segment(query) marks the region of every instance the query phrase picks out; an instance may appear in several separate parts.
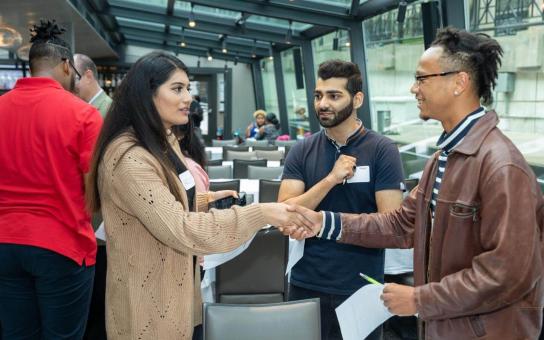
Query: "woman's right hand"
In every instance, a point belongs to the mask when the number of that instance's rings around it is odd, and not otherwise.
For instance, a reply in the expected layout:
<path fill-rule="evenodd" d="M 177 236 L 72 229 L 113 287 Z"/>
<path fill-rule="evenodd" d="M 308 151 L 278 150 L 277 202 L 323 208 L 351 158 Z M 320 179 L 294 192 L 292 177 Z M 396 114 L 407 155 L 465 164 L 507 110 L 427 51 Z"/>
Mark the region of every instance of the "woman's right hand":
<path fill-rule="evenodd" d="M 289 205 L 282 203 L 262 203 L 261 206 L 265 220 L 269 224 L 278 227 L 295 227 L 302 230 L 308 230 L 310 233 L 312 229 L 312 222 L 307 219 L 301 214 L 297 212 L 292 209 L 288 209 Z"/>

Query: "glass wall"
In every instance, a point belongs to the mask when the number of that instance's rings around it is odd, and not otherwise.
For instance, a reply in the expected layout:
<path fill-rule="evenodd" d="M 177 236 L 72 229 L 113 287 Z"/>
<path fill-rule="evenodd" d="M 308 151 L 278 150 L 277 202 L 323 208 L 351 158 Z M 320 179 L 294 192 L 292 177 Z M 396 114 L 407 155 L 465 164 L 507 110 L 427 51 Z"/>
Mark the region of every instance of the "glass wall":
<path fill-rule="evenodd" d="M 367 59 L 367 68 L 369 92 L 366 96 L 370 101 L 373 129 L 396 141 L 399 145 L 406 177 L 415 176 L 421 171 L 430 154 L 434 151 L 434 146 L 442 130 L 441 125 L 436 121 L 423 122 L 419 117 L 419 112 L 415 98 L 410 92 L 410 88 L 413 83 L 415 70 L 420 56 L 424 50 L 420 4 L 410 4 L 407 8 L 404 24 L 397 23 L 397 13 L 396 9 L 365 21 L 363 25 Z"/>
<path fill-rule="evenodd" d="M 539 177 L 540 182 L 544 185 L 544 139 L 541 134 L 544 129 L 544 72 L 543 68 L 544 56 L 544 23 L 542 17 L 541 1 L 535 1 L 471 0 L 467 9 L 470 19 L 469 26 L 471 31 L 485 33 L 495 38 L 501 45 L 504 51 L 497 85 L 495 89 L 493 106 L 500 118 L 499 128 L 515 143 Z"/>
<path fill-rule="evenodd" d="M 264 109 L 268 112 L 273 112 L 278 114 L 279 110 L 276 86 L 274 71 L 274 65 L 273 60 L 269 59 L 263 59 L 261 62 L 261 66 L 263 86 L 265 104 L 265 108 L 257 108 L 260 109 Z"/>
<path fill-rule="evenodd" d="M 300 119 L 296 112 L 301 112 L 303 108 L 305 116 L 307 117 L 308 112 L 306 92 L 304 84 L 303 64 L 302 67 L 300 76 L 302 80 L 298 87 L 295 74 L 294 57 L 294 50 L 292 47 L 291 49 L 281 52 L 282 64 L 282 70 L 283 74 L 289 125 L 289 131 L 283 131 L 283 133 L 287 133 L 293 135 L 303 135 L 305 131 L 309 131 L 309 123 L 307 119 Z"/>
<path fill-rule="evenodd" d="M 315 39 L 312 41 L 312 45 L 314 64 L 314 68 L 316 75 L 319 65 L 324 61 L 332 59 L 338 59 L 346 61 L 351 61 L 349 41 L 349 35 L 347 31 L 343 30 L 339 30 L 339 31 L 331 33 Z"/>

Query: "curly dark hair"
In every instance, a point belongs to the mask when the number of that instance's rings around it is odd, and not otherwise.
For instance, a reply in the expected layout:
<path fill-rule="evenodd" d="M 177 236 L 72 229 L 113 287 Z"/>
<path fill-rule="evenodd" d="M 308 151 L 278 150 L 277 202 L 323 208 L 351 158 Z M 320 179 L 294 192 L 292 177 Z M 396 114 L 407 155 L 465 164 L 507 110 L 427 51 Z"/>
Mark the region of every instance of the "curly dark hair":
<path fill-rule="evenodd" d="M 441 63 L 455 70 L 462 70 L 469 73 L 483 105 L 488 105 L 493 102 L 492 89 L 495 87 L 499 69 L 501 65 L 501 58 L 503 54 L 503 50 L 497 41 L 486 34 L 480 33 L 471 33 L 452 27 L 447 27 L 438 31 L 436 37 L 430 46 L 439 46 L 443 48 L 444 52 Z"/>
<path fill-rule="evenodd" d="M 66 30 L 58 25 L 55 20 L 45 20 L 41 19 L 39 25 L 35 25 L 30 29 L 31 35 L 30 41 L 32 45 L 29 52 L 29 60 L 31 72 L 35 69 L 38 63 L 47 62 L 49 66 L 53 66 L 63 59 L 70 59 L 73 63 L 73 56 L 70 45 L 60 37 Z"/>

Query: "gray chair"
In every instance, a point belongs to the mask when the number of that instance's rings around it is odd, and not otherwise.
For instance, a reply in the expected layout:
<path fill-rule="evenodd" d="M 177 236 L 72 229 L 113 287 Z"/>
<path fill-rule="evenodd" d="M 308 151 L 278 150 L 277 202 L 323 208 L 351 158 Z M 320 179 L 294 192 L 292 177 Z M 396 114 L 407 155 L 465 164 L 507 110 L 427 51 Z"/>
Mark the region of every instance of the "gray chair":
<path fill-rule="evenodd" d="M 278 146 L 272 145 L 266 145 L 262 146 L 254 146 L 252 147 L 252 151 L 273 151 L 278 150 Z"/>
<path fill-rule="evenodd" d="M 288 237 L 284 236 L 277 228 L 267 228 L 259 231 L 247 249 L 238 256 L 216 268 L 216 301 L 222 303 L 245 303 L 249 304 L 281 302 L 287 300 L 287 278 L 285 274 L 288 258 L 289 245 Z"/>
<path fill-rule="evenodd" d="M 243 146 L 235 145 L 233 146 L 223 146 L 223 148 L 222 155 L 223 159 L 227 159 L 227 152 L 230 151 L 234 151 L 245 152 L 249 151 L 249 146 Z"/>
<path fill-rule="evenodd" d="M 206 150 L 205 153 L 206 154 L 206 158 L 207 160 L 211 160 L 212 158 L 212 152 L 208 150 Z"/>
<path fill-rule="evenodd" d="M 230 161 L 237 159 L 244 160 L 253 160 L 258 159 L 256 152 L 252 151 L 236 151 L 228 150 L 226 153 L 226 157 L 223 159 Z"/>
<path fill-rule="evenodd" d="M 233 178 L 241 179 L 245 179 L 248 178 L 248 166 L 253 165 L 253 166 L 257 166 L 266 167 L 267 165 L 267 161 L 266 159 L 256 160 L 258 159 L 253 160 L 235 159 L 233 161 Z"/>
<path fill-rule="evenodd" d="M 231 181 L 211 182 L 210 183 L 210 191 L 230 190 L 234 190 L 239 193 L 240 187 L 240 181 L 238 180 L 229 180 Z"/>
<path fill-rule="evenodd" d="M 206 168 L 208 175 L 209 179 L 229 179 L 233 178 L 232 167 L 230 166 L 225 166 L 222 165 L 218 166 L 207 166 Z"/>
<path fill-rule="evenodd" d="M 297 140 L 280 141 L 276 140 L 274 144 L 278 146 L 291 146 L 297 143 Z"/>
<path fill-rule="evenodd" d="M 265 180 L 261 179 L 259 182 L 259 203 L 274 202 L 278 202 L 278 195 L 281 181 L 277 180 Z"/>
<path fill-rule="evenodd" d="M 246 140 L 243 144 L 246 146 L 252 146 L 250 147 L 261 146 L 268 146 L 268 141 L 266 140 Z"/>
<path fill-rule="evenodd" d="M 248 179 L 262 179 L 275 180 L 280 179 L 283 172 L 283 166 L 277 167 L 267 167 L 248 165 Z"/>
<path fill-rule="evenodd" d="M 258 159 L 266 159 L 272 161 L 279 161 L 284 158 L 284 152 L 278 150 L 274 151 L 270 151 L 256 150 L 256 155 Z"/>
<path fill-rule="evenodd" d="M 204 320 L 203 324 L 204 334 L 204 340 L 276 340 L 280 339 L 299 340 L 321 340 L 320 302 L 318 298 L 280 303 L 252 305 L 239 305 L 204 303 Z"/>
<path fill-rule="evenodd" d="M 222 159 L 209 159 L 206 163 L 207 166 L 221 166 L 223 161 Z"/>
<path fill-rule="evenodd" d="M 236 145 L 237 144 L 237 140 L 233 139 L 227 140 L 219 140 L 213 139 L 212 142 L 212 146 L 215 147 L 232 145 Z"/>

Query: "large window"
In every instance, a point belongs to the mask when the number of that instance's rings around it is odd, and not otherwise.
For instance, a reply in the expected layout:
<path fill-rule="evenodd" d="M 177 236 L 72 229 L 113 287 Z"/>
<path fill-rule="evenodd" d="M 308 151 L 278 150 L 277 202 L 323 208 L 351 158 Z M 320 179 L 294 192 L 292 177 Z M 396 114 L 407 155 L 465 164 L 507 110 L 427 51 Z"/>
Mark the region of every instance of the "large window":
<path fill-rule="evenodd" d="M 318 65 L 327 60 L 334 59 L 338 59 L 346 61 L 351 61 L 350 51 L 349 36 L 348 31 L 340 30 L 312 40 L 312 46 L 315 72 L 317 75 Z"/>
<path fill-rule="evenodd" d="M 304 85 L 304 80 L 303 67 L 299 70 L 296 76 L 295 71 L 294 53 L 299 53 L 300 51 L 295 52 L 293 47 L 291 49 L 281 52 L 282 64 L 282 69 L 284 80 L 284 84 L 287 108 L 289 124 L 289 131 L 283 131 L 283 133 L 287 133 L 293 135 L 297 135 L 301 134 L 305 131 L 309 131 L 309 124 L 307 120 L 300 120 L 295 112 L 304 109 L 306 116 L 308 112 L 306 92 Z M 300 80 L 297 82 L 297 75 Z"/>
<path fill-rule="evenodd" d="M 495 38 L 501 45 L 504 51 L 497 85 L 494 94 L 495 101 L 492 108 L 496 110 L 500 118 L 499 126 L 503 131 L 516 145 L 526 158 L 539 177 L 540 182 L 544 185 L 544 139 L 541 134 L 544 129 L 544 72 L 543 68 L 544 56 L 544 25 L 541 6 L 543 1 L 539 1 L 471 0 L 468 9 L 470 21 L 470 30 L 485 33 Z"/>
<path fill-rule="evenodd" d="M 396 141 L 400 145 L 403 164 L 406 177 L 415 175 L 422 170 L 442 129 L 439 123 L 435 121 L 422 122 L 419 118 L 419 112 L 416 101 L 410 90 L 418 60 L 424 50 L 420 4 L 411 4 L 407 8 L 404 24 L 397 23 L 397 9 L 365 21 L 363 27 L 366 47 L 369 93 L 367 97 L 370 101 L 373 129 Z"/>
<path fill-rule="evenodd" d="M 269 59 L 264 59 L 261 61 L 262 75 L 263 87 L 265 103 L 265 107 L 264 109 L 268 112 L 273 112 L 277 114 L 277 116 L 279 112 L 278 103 L 275 78 L 274 71 L 274 65 L 273 60 Z M 263 109 L 262 107 L 257 109 Z"/>

